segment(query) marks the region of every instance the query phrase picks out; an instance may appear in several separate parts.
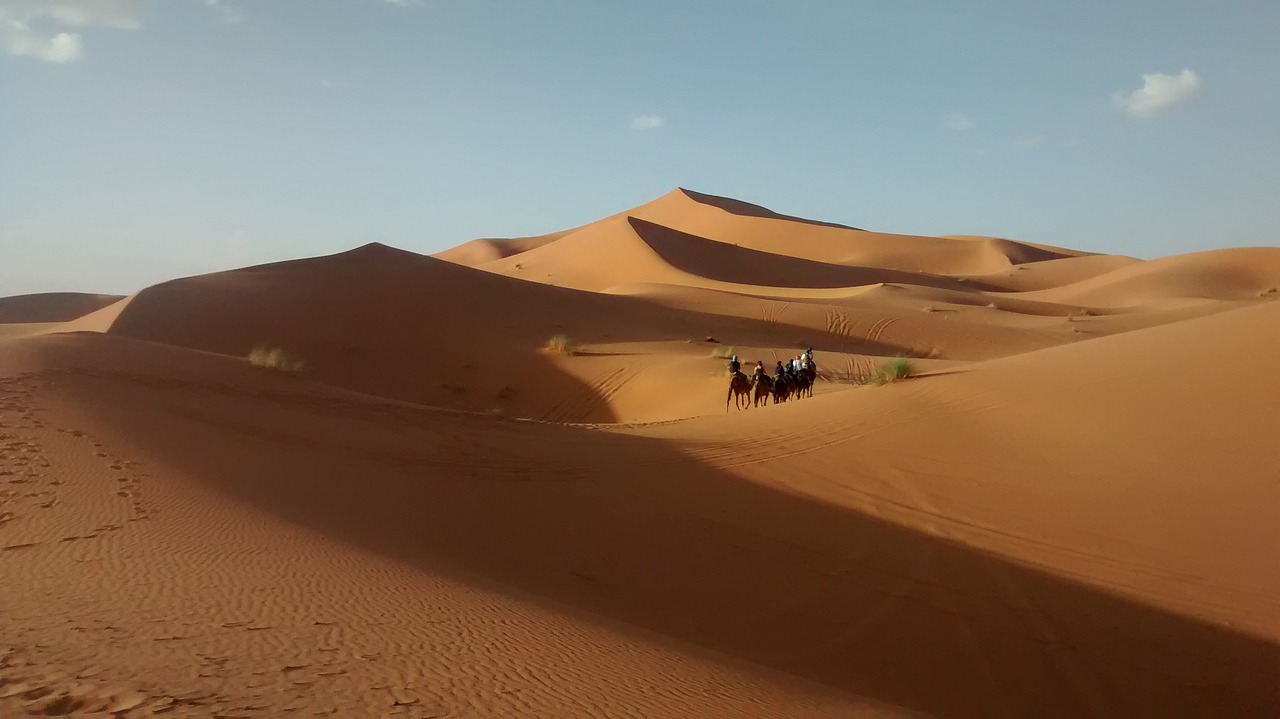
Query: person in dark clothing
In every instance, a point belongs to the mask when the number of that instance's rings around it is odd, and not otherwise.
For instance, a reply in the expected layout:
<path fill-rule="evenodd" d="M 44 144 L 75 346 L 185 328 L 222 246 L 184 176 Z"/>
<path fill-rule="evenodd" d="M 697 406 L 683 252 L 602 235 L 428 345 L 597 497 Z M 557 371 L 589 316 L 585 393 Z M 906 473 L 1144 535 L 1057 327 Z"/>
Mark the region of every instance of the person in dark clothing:
<path fill-rule="evenodd" d="M 737 355 L 735 353 L 732 357 L 728 367 L 729 374 L 731 377 L 740 372 L 740 363 Z"/>
<path fill-rule="evenodd" d="M 765 382 L 767 376 L 762 361 L 757 361 L 752 378 L 753 385 Z"/>

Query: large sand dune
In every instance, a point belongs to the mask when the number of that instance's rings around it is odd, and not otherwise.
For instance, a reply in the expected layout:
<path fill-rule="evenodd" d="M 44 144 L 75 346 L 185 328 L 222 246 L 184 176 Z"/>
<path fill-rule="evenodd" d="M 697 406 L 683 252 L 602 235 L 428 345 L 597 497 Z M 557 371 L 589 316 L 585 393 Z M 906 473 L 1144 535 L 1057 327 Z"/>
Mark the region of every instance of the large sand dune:
<path fill-rule="evenodd" d="M 1280 375 L 1275 364 L 1280 264 L 1272 248 L 1245 248 L 1143 261 L 992 238 L 894 236 L 783 215 L 751 204 L 680 189 L 639 208 L 543 238 L 476 241 L 431 258 L 374 244 L 341 254 L 180 279 L 43 323 L 0 324 L 0 713 L 215 716 L 826 717 L 877 716 L 1275 716 L 1280 710 L 1280 578 L 1274 529 L 1280 521 Z M 725 408 L 724 354 L 772 363 L 813 345 L 822 371 L 813 398 L 741 411 Z M 889 355 L 912 356 L 919 376 L 883 387 L 857 383 Z M 276 347 L 302 367 L 254 367 L 253 350 Z M 544 348 L 555 333 L 577 342 L 571 354 Z"/>

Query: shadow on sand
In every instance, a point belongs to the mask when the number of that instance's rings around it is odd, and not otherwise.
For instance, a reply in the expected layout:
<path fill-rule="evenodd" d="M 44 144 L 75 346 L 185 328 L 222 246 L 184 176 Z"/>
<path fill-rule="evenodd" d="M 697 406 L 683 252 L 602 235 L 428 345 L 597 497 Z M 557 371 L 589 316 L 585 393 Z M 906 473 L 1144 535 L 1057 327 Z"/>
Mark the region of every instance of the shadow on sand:
<path fill-rule="evenodd" d="M 946 717 L 1211 716 L 1276 716 L 1280 679 L 1280 652 L 1272 643 L 1164 611 L 881 520 L 762 486 L 696 461 L 665 442 L 606 430 L 511 421 L 335 396 L 309 385 L 268 394 L 211 392 L 197 385 L 70 375 L 61 386 L 153 456 L 217 490 L 337 539 L 425 568 L 551 602 L 553 609 L 615 620 L 881 701 Z M 135 406 L 114 409 L 94 397 L 127 381 Z"/>

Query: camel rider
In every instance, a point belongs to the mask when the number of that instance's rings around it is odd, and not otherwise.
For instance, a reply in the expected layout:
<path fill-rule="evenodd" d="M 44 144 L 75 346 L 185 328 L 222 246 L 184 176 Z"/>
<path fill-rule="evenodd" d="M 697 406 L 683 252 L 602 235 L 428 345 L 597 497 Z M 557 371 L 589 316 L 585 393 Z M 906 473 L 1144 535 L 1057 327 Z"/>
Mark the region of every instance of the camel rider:
<path fill-rule="evenodd" d="M 780 384 L 786 382 L 785 373 L 785 369 L 779 359 L 776 363 L 774 374 L 774 378 L 775 384 Z"/>
<path fill-rule="evenodd" d="M 793 372 L 798 376 L 803 372 L 801 356 L 798 355 L 792 362 L 793 368 Z"/>
<path fill-rule="evenodd" d="M 762 361 L 757 361 L 757 364 L 754 370 L 752 378 L 753 385 L 766 382 L 766 373 Z"/>
<path fill-rule="evenodd" d="M 739 373 L 740 371 L 740 363 L 737 355 L 734 353 L 728 366 L 729 373 L 731 377 Z"/>
<path fill-rule="evenodd" d="M 805 351 L 804 356 L 807 365 L 813 364 L 814 360 L 812 347 L 808 347 Z"/>

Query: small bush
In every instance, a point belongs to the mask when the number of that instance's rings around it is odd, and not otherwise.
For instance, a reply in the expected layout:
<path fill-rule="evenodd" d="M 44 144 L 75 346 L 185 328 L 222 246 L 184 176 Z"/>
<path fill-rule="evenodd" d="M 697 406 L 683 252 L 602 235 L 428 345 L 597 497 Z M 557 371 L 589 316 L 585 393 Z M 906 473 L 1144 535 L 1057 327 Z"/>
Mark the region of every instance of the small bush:
<path fill-rule="evenodd" d="M 915 368 L 910 358 L 902 356 L 882 360 L 873 375 L 867 380 L 866 384 L 882 385 L 892 383 L 910 377 L 914 372 Z"/>
<path fill-rule="evenodd" d="M 730 359 L 733 355 L 738 354 L 738 349 L 734 346 L 724 346 L 712 349 L 710 356 L 714 358 L 726 359 Z"/>
<path fill-rule="evenodd" d="M 574 341 L 564 334 L 558 334 L 551 337 L 547 343 L 546 348 L 551 351 L 560 354 L 571 356 L 577 354 L 578 346 Z"/>
<path fill-rule="evenodd" d="M 252 349 L 248 357 L 250 364 L 257 367 L 272 369 L 292 374 L 297 374 L 305 368 L 305 364 L 302 360 L 291 356 L 284 350 L 278 347 L 271 347 L 259 346 Z"/>
<path fill-rule="evenodd" d="M 934 313 L 939 311 L 937 307 L 933 305 L 927 305 L 922 308 L 922 312 L 930 313 Z"/>

